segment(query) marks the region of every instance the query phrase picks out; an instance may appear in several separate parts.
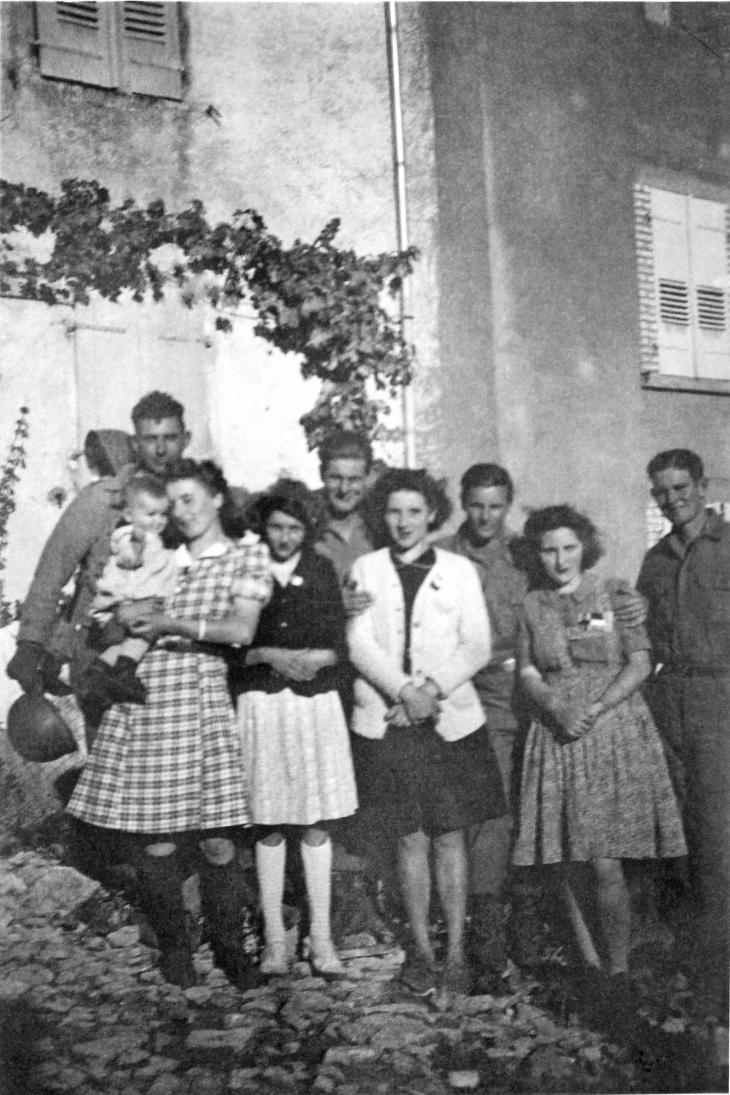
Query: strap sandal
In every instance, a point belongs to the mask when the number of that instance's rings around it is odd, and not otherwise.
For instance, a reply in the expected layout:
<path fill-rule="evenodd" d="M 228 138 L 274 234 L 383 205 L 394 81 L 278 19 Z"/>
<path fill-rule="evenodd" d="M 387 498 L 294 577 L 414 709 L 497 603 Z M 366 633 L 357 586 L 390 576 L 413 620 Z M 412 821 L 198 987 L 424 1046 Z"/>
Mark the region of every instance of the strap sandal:
<path fill-rule="evenodd" d="M 332 943 L 319 947 L 312 945 L 309 960 L 313 974 L 329 981 L 346 980 L 355 980 L 357 975 L 348 972 L 338 955 Z"/>
<path fill-rule="evenodd" d="M 446 962 L 443 970 L 440 987 L 441 991 L 457 995 L 467 996 L 471 993 L 474 983 L 472 972 L 467 964 L 462 961 Z"/>
<path fill-rule="evenodd" d="M 399 980 L 418 995 L 425 996 L 435 991 L 437 982 L 437 973 L 434 961 L 425 955 L 417 953 L 409 953 L 404 964 L 401 968 Z"/>
<path fill-rule="evenodd" d="M 285 941 L 281 940 L 266 944 L 262 952 L 259 967 L 260 974 L 264 976 L 286 976 L 289 971 L 289 962 L 287 957 Z"/>

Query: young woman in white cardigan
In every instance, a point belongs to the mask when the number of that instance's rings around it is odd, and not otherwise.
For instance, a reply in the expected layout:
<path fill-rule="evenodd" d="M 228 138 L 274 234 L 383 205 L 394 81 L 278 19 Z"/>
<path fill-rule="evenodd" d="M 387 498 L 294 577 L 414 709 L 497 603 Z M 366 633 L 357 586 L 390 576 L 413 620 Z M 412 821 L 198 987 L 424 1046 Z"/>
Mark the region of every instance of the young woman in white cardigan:
<path fill-rule="evenodd" d="M 464 829 L 506 812 L 498 769 L 484 722 L 484 714 L 470 679 L 490 658 L 490 627 L 478 576 L 470 560 L 430 546 L 429 537 L 447 520 L 451 507 L 442 486 L 425 471 L 393 469 L 383 475 L 371 494 L 373 512 L 382 525 L 390 546 L 358 558 L 352 569 L 350 582 L 373 597 L 370 607 L 348 621 L 348 653 L 357 673 L 352 729 L 360 803 L 379 810 L 397 841 L 402 893 L 410 925 L 411 938 L 402 977 L 415 991 L 426 994 L 438 983 L 436 960 L 428 928 L 431 884 L 430 854 L 433 846 L 436 886 L 448 929 L 448 944 L 440 983 L 443 990 L 468 994 L 472 981 L 463 946 L 468 873 Z"/>

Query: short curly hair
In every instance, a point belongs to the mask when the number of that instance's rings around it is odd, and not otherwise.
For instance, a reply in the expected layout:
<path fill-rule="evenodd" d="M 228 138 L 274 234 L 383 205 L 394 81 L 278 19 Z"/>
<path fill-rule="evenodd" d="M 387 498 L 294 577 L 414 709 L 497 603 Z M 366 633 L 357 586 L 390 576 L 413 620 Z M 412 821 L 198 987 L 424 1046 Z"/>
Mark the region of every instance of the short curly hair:
<path fill-rule="evenodd" d="M 581 569 L 584 571 L 592 568 L 604 552 L 597 528 L 590 519 L 567 504 L 560 504 L 533 511 L 526 521 L 523 532 L 523 537 L 533 562 L 539 564 L 540 549 L 542 538 L 546 533 L 562 528 L 570 529 L 580 541 L 583 547 Z"/>
<path fill-rule="evenodd" d="M 247 514 L 250 527 L 265 539 L 266 523 L 274 512 L 280 512 L 300 522 L 305 530 L 305 544 L 311 543 L 319 530 L 320 516 L 315 496 L 302 481 L 282 477 L 252 502 Z"/>
<path fill-rule="evenodd" d="M 429 510 L 433 511 L 434 516 L 429 525 L 429 531 L 435 531 L 443 526 L 452 513 L 452 504 L 446 493 L 444 481 L 437 480 L 424 469 L 388 469 L 381 475 L 369 495 L 368 504 L 369 511 L 381 529 L 385 530 L 384 518 L 391 495 L 399 491 L 408 491 L 422 495 Z"/>
<path fill-rule="evenodd" d="M 176 418 L 184 429 L 184 406 L 167 393 L 155 390 L 144 396 L 132 409 L 131 416 L 135 428 L 144 420 L 158 422 L 167 418 Z"/>
<path fill-rule="evenodd" d="M 655 455 L 647 466 L 647 475 L 651 478 L 663 471 L 671 469 L 687 471 L 695 482 L 701 482 L 704 478 L 704 469 L 701 457 L 690 449 L 673 449 L 663 451 Z"/>
<path fill-rule="evenodd" d="M 468 494 L 472 489 L 499 487 L 505 490 L 508 504 L 511 504 L 514 499 L 514 486 L 512 478 L 505 468 L 499 465 L 491 463 L 479 463 L 471 466 L 464 474 L 461 480 L 460 489 L 462 505 L 466 502 Z"/>
<path fill-rule="evenodd" d="M 373 459 L 372 448 L 367 437 L 354 431 L 340 430 L 329 435 L 319 447 L 319 456 L 321 471 L 325 473 L 330 463 L 339 459 L 354 459 L 364 461 L 366 473 L 370 471 Z"/>

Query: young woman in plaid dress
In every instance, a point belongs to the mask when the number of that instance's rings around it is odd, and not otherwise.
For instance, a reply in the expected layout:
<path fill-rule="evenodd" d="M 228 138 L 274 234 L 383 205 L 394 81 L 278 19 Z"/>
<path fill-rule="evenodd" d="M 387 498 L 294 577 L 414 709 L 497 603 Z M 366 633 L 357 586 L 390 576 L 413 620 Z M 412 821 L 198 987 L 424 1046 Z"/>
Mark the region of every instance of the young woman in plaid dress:
<path fill-rule="evenodd" d="M 191 950 L 185 930 L 182 885 L 194 851 L 201 884 L 201 899 L 217 964 L 240 986 L 251 982 L 250 962 L 241 942 L 242 913 L 248 897 L 242 870 L 236 860 L 233 839 L 237 827 L 251 824 L 248 789 L 222 648 L 250 643 L 263 605 L 269 598 L 271 581 L 268 550 L 252 533 L 238 540 L 225 480 L 214 463 L 184 460 L 173 470 L 168 483 L 173 519 L 186 540 L 177 557 L 182 569 L 179 585 L 160 612 L 148 612 L 127 624 L 133 633 L 156 643 L 140 663 L 139 674 L 149 693 L 146 705 L 118 704 L 105 714 L 87 764 L 68 807 L 70 813 L 88 823 L 126 835 L 123 844 L 127 860 L 135 863 L 140 884 L 140 902 L 157 935 L 165 978 L 187 987 L 194 982 Z"/>
<path fill-rule="evenodd" d="M 330 903 L 332 847 L 326 823 L 355 813 L 357 799 L 348 732 L 338 691 L 345 654 L 345 621 L 338 581 L 332 564 L 311 549 L 313 526 L 309 491 L 303 484 L 288 480 L 278 483 L 258 501 L 255 511 L 261 531 L 270 551 L 274 579 L 271 600 L 262 613 L 252 647 L 246 654 L 246 667 L 235 677 L 245 765 L 250 777 L 252 816 L 259 829 L 256 856 L 266 941 L 260 968 L 267 975 L 284 974 L 287 968 L 282 911 L 287 833 L 298 835 L 310 908 L 311 961 L 315 973 L 327 977 L 343 976 L 344 970 L 331 940 Z"/>

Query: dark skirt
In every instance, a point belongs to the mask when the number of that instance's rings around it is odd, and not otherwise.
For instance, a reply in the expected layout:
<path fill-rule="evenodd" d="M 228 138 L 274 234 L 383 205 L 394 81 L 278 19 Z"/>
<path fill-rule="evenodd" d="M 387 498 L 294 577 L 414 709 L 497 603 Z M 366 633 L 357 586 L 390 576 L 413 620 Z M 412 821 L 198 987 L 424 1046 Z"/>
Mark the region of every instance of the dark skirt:
<path fill-rule="evenodd" d="M 459 830 L 508 813 L 499 768 L 486 725 L 454 742 L 445 741 L 430 722 L 417 727 L 390 728 L 382 739 L 371 739 L 353 734 L 351 740 L 359 797 L 363 813 L 376 814 L 379 820 L 393 835 L 400 836 L 421 830 L 431 836 Z"/>

